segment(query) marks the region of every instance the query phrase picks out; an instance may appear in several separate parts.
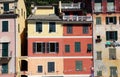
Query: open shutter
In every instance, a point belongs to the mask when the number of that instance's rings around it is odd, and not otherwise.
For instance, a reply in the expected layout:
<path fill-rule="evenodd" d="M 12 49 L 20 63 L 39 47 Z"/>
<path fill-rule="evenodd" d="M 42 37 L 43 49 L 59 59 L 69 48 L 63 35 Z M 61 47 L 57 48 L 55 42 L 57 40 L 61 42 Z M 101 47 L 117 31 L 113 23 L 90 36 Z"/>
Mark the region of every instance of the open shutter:
<path fill-rule="evenodd" d="M 45 53 L 45 43 L 43 43 L 43 47 L 42 45 L 43 49 L 43 51 L 41 52 Z"/>
<path fill-rule="evenodd" d="M 112 23 L 115 24 L 117 23 L 116 18 L 115 16 L 113 19 L 114 22 Z"/>
<path fill-rule="evenodd" d="M 36 49 L 36 44 L 37 43 L 33 42 L 33 52 L 34 54 L 37 50 Z"/>
<path fill-rule="evenodd" d="M 110 35 L 108 31 L 106 33 L 106 40 L 109 40 L 110 38 L 110 36 L 108 35 Z"/>
<path fill-rule="evenodd" d="M 59 43 L 56 43 L 56 49 L 55 49 L 58 54 L 59 51 Z"/>
<path fill-rule="evenodd" d="M 106 24 L 110 23 L 109 22 L 109 18 L 107 16 L 106 18 Z"/>
<path fill-rule="evenodd" d="M 50 49 L 50 43 L 47 43 L 47 53 L 49 53 Z"/>

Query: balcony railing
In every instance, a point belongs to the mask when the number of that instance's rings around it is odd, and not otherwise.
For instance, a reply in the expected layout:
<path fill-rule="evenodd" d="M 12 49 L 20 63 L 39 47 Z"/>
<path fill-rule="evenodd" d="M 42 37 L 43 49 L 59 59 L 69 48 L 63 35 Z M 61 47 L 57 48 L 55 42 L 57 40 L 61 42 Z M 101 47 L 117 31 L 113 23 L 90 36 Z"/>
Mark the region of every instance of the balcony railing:
<path fill-rule="evenodd" d="M 5 11 L 2 9 L 0 9 L 0 15 L 3 14 L 9 14 L 7 15 L 12 14 L 19 14 L 19 11 L 16 9 L 9 9 L 9 11 Z"/>
<path fill-rule="evenodd" d="M 7 58 L 12 56 L 12 51 L 4 50 L 5 49 L 0 49 L 0 58 Z"/>
<path fill-rule="evenodd" d="M 80 9 L 81 8 L 80 5 L 82 3 L 62 3 L 61 6 L 62 9 Z"/>
<path fill-rule="evenodd" d="M 63 20 L 66 21 L 92 21 L 92 16 L 65 16 L 67 15 L 63 16 Z"/>

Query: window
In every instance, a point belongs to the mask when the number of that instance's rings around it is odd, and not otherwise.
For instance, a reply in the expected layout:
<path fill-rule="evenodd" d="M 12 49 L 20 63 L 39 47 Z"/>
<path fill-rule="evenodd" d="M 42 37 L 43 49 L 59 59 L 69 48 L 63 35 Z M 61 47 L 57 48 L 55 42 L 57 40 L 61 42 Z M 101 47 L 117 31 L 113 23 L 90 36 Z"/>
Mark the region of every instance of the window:
<path fill-rule="evenodd" d="M 76 61 L 76 71 L 82 71 L 82 61 Z"/>
<path fill-rule="evenodd" d="M 92 51 L 92 44 L 87 44 L 87 51 L 88 53 Z"/>
<path fill-rule="evenodd" d="M 4 3 L 4 11 L 9 11 L 9 3 Z"/>
<path fill-rule="evenodd" d="M 50 22 L 49 25 L 49 32 L 56 32 L 56 27 L 54 22 Z"/>
<path fill-rule="evenodd" d="M 118 34 L 117 31 L 106 31 L 106 40 L 117 40 L 118 39 L 118 35 L 117 37 Z"/>
<path fill-rule="evenodd" d="M 45 50 L 45 43 L 41 42 L 36 43 L 38 42 L 34 42 L 33 45 L 33 52 L 43 52 L 44 54 Z"/>
<path fill-rule="evenodd" d="M 88 34 L 89 32 L 89 31 L 88 28 L 89 30 L 88 26 L 83 26 L 83 34 Z"/>
<path fill-rule="evenodd" d="M 65 45 L 65 52 L 68 52 L 66 53 L 70 52 L 70 45 Z"/>
<path fill-rule="evenodd" d="M 53 62 L 48 62 L 48 72 L 55 72 L 55 63 Z"/>
<path fill-rule="evenodd" d="M 102 71 L 97 71 L 97 76 L 102 76 Z"/>
<path fill-rule="evenodd" d="M 2 21 L 2 32 L 8 32 L 8 21 Z"/>
<path fill-rule="evenodd" d="M 36 32 L 42 32 L 42 22 L 36 22 Z"/>
<path fill-rule="evenodd" d="M 101 17 L 96 17 L 96 25 L 100 25 L 101 23 Z"/>
<path fill-rule="evenodd" d="M 54 43 L 50 42 L 52 43 L 47 43 L 47 52 L 49 53 L 50 52 L 54 52 L 58 53 L 59 49 L 59 43 Z"/>
<path fill-rule="evenodd" d="M 4 56 L 8 56 L 8 43 L 2 43 L 2 54 L 3 58 Z"/>
<path fill-rule="evenodd" d="M 101 3 L 97 2 L 99 3 L 95 3 L 94 10 L 96 12 L 102 12 L 102 8 Z"/>
<path fill-rule="evenodd" d="M 73 33 L 73 28 L 71 24 L 68 24 L 67 27 L 67 33 L 69 34 Z"/>
<path fill-rule="evenodd" d="M 112 60 L 116 60 L 116 49 L 114 48 L 109 48 L 109 59 Z"/>
<path fill-rule="evenodd" d="M 81 48 L 80 50 L 80 42 L 75 42 L 75 52 L 80 52 Z"/>
<path fill-rule="evenodd" d="M 102 60 L 102 52 L 97 52 L 97 60 Z"/>
<path fill-rule="evenodd" d="M 115 66 L 111 66 L 110 69 L 110 77 L 118 77 L 117 71 L 117 67 Z"/>
<path fill-rule="evenodd" d="M 38 72 L 41 73 L 42 73 L 43 69 L 42 66 L 38 66 Z"/>
<path fill-rule="evenodd" d="M 110 23 L 115 24 L 117 23 L 116 18 L 117 17 L 106 17 L 106 24 L 112 24 Z"/>
<path fill-rule="evenodd" d="M 23 9 L 21 9 L 21 16 L 23 16 Z"/>
<path fill-rule="evenodd" d="M 110 12 L 114 12 L 115 8 L 114 6 L 114 2 L 107 2 L 107 11 Z"/>
<path fill-rule="evenodd" d="M 4 74 L 8 73 L 8 64 L 2 64 L 2 74 Z"/>

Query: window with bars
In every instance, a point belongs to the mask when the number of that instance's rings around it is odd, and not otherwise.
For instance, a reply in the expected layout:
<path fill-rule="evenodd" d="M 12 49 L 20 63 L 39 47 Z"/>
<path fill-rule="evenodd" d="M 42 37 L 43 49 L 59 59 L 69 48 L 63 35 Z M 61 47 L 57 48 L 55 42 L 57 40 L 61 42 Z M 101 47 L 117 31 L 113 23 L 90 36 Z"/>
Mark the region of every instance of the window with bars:
<path fill-rule="evenodd" d="M 83 66 L 82 61 L 76 61 L 76 71 L 82 71 L 83 70 Z"/>
<path fill-rule="evenodd" d="M 117 31 L 106 31 L 106 38 L 107 42 L 109 40 L 117 40 L 118 39 L 118 35 Z"/>
<path fill-rule="evenodd" d="M 49 32 L 56 32 L 56 26 L 55 22 L 49 22 Z"/>
<path fill-rule="evenodd" d="M 42 32 L 42 22 L 36 22 L 36 32 Z"/>
<path fill-rule="evenodd" d="M 50 73 L 51 72 L 55 72 L 55 62 L 48 62 L 48 72 Z"/>
<path fill-rule="evenodd" d="M 109 59 L 112 60 L 116 60 L 116 49 L 114 48 L 109 48 Z"/>

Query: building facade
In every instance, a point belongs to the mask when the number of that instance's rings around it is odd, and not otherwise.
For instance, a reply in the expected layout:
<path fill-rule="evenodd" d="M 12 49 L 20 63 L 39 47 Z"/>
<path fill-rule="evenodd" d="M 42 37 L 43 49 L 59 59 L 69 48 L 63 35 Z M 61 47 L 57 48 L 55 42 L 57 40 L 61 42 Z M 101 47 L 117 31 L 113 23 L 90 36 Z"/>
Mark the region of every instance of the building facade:
<path fill-rule="evenodd" d="M 93 67 L 92 62 L 93 62 L 92 59 L 92 15 L 91 13 L 87 13 L 86 9 L 87 11 L 85 4 L 86 6 L 86 2 L 83 2 L 78 0 L 72 3 L 65 3 L 59 2 L 59 7 L 62 20 L 63 32 L 63 55 L 64 71 L 64 77 L 90 77 L 92 74 L 92 70 L 91 68 Z M 85 10 L 83 10 L 84 7 Z"/>
<path fill-rule="evenodd" d="M 22 37 L 21 36 L 23 32 L 23 30 L 25 27 L 26 11 L 25 7 L 24 2 L 23 0 L 1 0 L 0 3 L 0 77 L 17 77 L 16 72 L 17 72 L 16 70 L 17 66 L 16 68 L 18 62 L 17 61 L 18 53 L 22 52 L 21 51 L 21 41 Z"/>
<path fill-rule="evenodd" d="M 120 42 L 118 41 L 120 41 L 119 37 L 120 33 L 119 29 L 120 19 L 120 11 L 119 6 L 120 8 L 120 4 L 119 0 L 94 0 L 92 1 L 93 11 L 93 17 L 94 21 L 93 28 L 94 26 L 93 32 L 94 32 L 93 36 L 94 42 L 94 76 L 97 77 L 119 77 L 120 75 L 120 68 L 119 70 L 120 66 L 120 63 L 119 58 L 120 60 L 119 52 L 120 50 L 119 45 L 120 47 Z"/>

